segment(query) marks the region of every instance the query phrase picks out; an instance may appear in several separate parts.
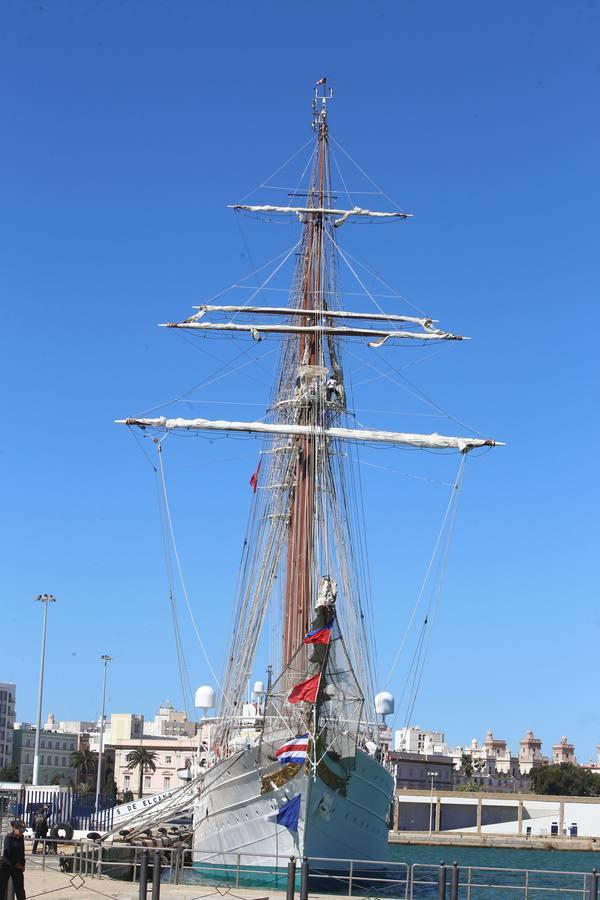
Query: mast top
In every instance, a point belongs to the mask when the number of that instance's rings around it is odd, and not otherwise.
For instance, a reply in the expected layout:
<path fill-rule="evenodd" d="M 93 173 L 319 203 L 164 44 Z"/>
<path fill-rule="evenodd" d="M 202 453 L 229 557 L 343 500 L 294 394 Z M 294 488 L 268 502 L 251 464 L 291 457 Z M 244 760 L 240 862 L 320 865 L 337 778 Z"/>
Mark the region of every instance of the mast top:
<path fill-rule="evenodd" d="M 313 129 L 321 136 L 325 136 L 327 132 L 327 101 L 333 99 L 333 88 L 326 88 L 327 78 L 324 76 L 316 82 L 314 89 L 314 93 L 312 105 L 313 116 L 312 125 Z M 319 87 L 322 87 L 322 92 L 319 91 Z"/>

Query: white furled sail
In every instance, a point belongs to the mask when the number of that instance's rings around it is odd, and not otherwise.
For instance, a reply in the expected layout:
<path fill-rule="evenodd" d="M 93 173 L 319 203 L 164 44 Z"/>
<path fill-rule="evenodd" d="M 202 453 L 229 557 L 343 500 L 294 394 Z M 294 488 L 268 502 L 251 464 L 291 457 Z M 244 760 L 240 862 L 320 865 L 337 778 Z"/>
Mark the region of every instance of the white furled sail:
<path fill-rule="evenodd" d="M 159 417 L 148 419 L 129 418 L 122 420 L 117 420 L 117 424 L 122 424 L 144 428 L 158 428 L 168 431 L 179 430 L 200 430 L 274 434 L 296 436 L 321 436 L 327 438 L 368 442 L 379 442 L 428 449 L 456 449 L 462 452 L 476 448 L 503 445 L 495 440 L 469 437 L 457 437 L 441 435 L 435 433 L 427 435 L 373 430 L 363 430 L 338 427 L 320 428 L 316 426 L 278 423 L 274 424 L 261 422 L 242 422 L 219 420 L 172 418 Z"/>
<path fill-rule="evenodd" d="M 214 305 L 204 304 L 198 307 L 199 312 L 183 321 L 187 323 L 202 318 L 206 313 L 217 312 L 225 312 L 276 315 L 283 316 L 301 316 L 307 318 L 337 318 L 410 323 L 419 325 L 425 328 L 438 321 L 427 317 L 418 317 L 394 314 L 345 311 L 334 309 L 307 309 L 288 307 L 274 307 L 239 305 Z"/>
<path fill-rule="evenodd" d="M 332 208 L 264 205 L 255 205 L 233 204 L 230 208 L 258 213 L 281 214 L 296 214 L 301 221 L 306 221 L 306 217 L 310 215 L 333 216 L 340 216 L 340 218 L 334 221 L 334 227 L 339 227 L 352 216 L 386 219 L 396 218 L 405 219 L 412 217 L 412 214 L 400 211 L 374 211 L 357 207 L 349 210 Z"/>
<path fill-rule="evenodd" d="M 435 329 L 430 329 L 422 332 L 410 331 L 389 331 L 378 329 L 364 329 L 348 327 L 315 325 L 306 326 L 253 324 L 245 325 L 231 322 L 225 323 L 192 322 L 188 321 L 180 323 L 161 323 L 161 327 L 211 331 L 230 331 L 254 333 L 309 334 L 327 334 L 350 337 L 377 337 L 386 339 L 443 340 L 463 340 L 468 338 Z"/>

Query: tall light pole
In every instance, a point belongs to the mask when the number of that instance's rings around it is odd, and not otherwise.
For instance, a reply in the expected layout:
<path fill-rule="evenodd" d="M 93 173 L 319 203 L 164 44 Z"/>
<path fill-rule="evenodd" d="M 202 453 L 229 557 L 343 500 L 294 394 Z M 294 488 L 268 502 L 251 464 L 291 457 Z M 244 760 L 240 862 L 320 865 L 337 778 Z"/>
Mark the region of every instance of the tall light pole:
<path fill-rule="evenodd" d="M 432 833 L 433 815 L 433 798 L 434 782 L 434 778 L 438 776 L 439 772 L 428 771 L 426 776 L 431 778 L 430 806 L 429 819 L 429 837 Z"/>
<path fill-rule="evenodd" d="M 48 604 L 55 602 L 55 597 L 50 594 L 41 594 L 34 597 L 35 601 L 43 603 L 44 608 L 42 638 L 39 681 L 37 720 L 34 750 L 34 758 L 32 780 L 32 784 L 35 786 L 39 784 L 39 758 L 43 692 L 46 633 Z"/>
<path fill-rule="evenodd" d="M 100 795 L 102 768 L 103 745 L 104 733 L 105 709 L 107 674 L 108 663 L 113 660 L 111 656 L 105 654 L 100 657 L 104 664 L 102 700 L 100 726 L 99 751 L 97 769 L 96 794 L 95 812 L 96 818 L 96 827 L 98 827 L 99 800 Z"/>

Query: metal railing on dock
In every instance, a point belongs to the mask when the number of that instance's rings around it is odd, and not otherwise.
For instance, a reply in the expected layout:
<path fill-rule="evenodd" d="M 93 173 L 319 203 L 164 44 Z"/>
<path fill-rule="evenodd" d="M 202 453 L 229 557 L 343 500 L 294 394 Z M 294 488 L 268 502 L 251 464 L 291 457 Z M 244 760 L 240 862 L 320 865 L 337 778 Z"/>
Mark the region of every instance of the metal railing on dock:
<path fill-rule="evenodd" d="M 140 896 L 145 898 L 148 887 L 152 883 L 152 900 L 159 900 L 162 885 L 164 898 L 169 896 L 169 886 L 186 884 L 218 887 L 264 889 L 286 896 L 286 900 L 307 900 L 313 895 L 406 900 L 539 900 L 546 898 L 568 900 L 598 900 L 598 875 L 595 869 L 585 872 L 527 868 L 506 868 L 438 863 L 433 864 L 313 857 L 301 859 L 252 853 L 211 854 L 181 847 L 153 847 L 120 843 L 106 844 L 89 840 L 72 841 L 41 839 L 42 854 L 28 857 L 28 867 L 58 871 L 85 879 L 111 878 L 141 885 Z"/>

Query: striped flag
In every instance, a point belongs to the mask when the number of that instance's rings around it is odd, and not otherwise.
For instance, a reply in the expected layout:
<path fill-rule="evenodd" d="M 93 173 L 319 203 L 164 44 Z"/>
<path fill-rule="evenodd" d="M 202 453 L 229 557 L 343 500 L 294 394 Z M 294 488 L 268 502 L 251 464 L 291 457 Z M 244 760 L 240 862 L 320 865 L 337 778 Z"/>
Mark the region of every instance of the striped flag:
<path fill-rule="evenodd" d="M 286 764 L 291 763 L 298 764 L 302 764 L 306 761 L 308 744 L 308 733 L 298 736 L 288 741 L 274 752 L 280 764 Z"/>

